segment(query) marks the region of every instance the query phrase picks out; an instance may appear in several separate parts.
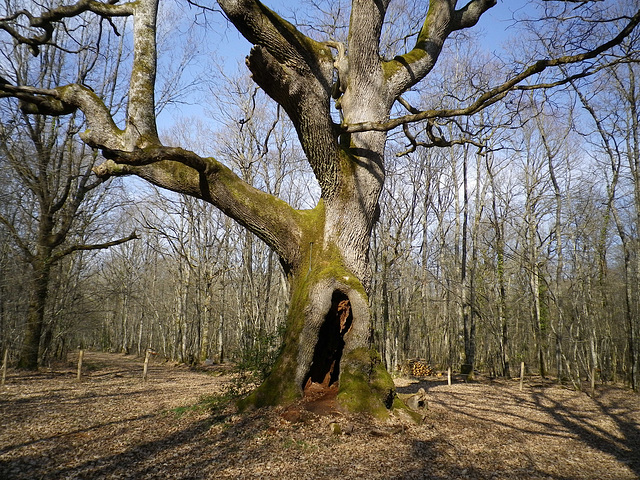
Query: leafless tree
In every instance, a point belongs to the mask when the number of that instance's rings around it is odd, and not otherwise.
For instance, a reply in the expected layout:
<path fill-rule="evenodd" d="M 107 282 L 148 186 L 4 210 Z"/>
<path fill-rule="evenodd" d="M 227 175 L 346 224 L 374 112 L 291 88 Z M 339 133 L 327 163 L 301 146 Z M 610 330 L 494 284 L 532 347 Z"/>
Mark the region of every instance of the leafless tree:
<path fill-rule="evenodd" d="M 13 208 L 8 214 L 0 213 L 0 223 L 30 269 L 27 291 L 30 297 L 26 315 L 24 339 L 19 361 L 21 368 L 36 368 L 45 325 L 45 311 L 50 285 L 52 267 L 74 252 L 102 249 L 133 239 L 134 235 L 110 241 L 108 232 L 97 230 L 91 225 L 103 213 L 104 187 L 100 188 L 105 181 L 92 175 L 92 170 L 98 161 L 98 156 L 75 138 L 82 124 L 75 113 L 66 118 L 29 115 L 17 108 L 16 101 L 3 104 L 3 122 L 0 128 L 0 160 L 3 170 L 11 175 L 14 187 L 5 192 L 6 200 Z M 92 58 L 82 58 L 78 65 L 65 64 L 68 54 L 61 49 L 46 45 L 41 48 L 41 54 L 34 59 L 23 46 L 17 45 L 10 56 L 5 56 L 3 78 L 11 77 L 15 83 L 24 84 L 33 81 L 39 87 L 49 85 L 57 79 L 72 75 L 76 78 L 88 75 Z"/>
<path fill-rule="evenodd" d="M 384 416 L 394 397 L 393 384 L 372 344 L 369 298 L 372 283 L 368 252 L 372 229 L 379 215 L 379 199 L 385 180 L 385 147 L 389 130 L 409 123 L 426 122 L 427 147 L 453 145 L 458 139 L 442 136 L 437 122 L 474 114 L 520 91 L 566 84 L 569 80 L 559 66 L 577 66 L 569 78 L 581 77 L 591 72 L 610 49 L 632 34 L 640 18 L 640 11 L 620 18 L 613 30 L 604 42 L 595 41 L 589 29 L 582 30 L 578 43 L 573 32 L 563 38 L 565 50 L 516 65 L 499 82 L 476 90 L 468 97 L 416 108 L 400 97 L 432 72 L 448 38 L 475 25 L 496 0 L 473 0 L 460 5 L 450 0 L 432 0 L 421 18 L 421 27 L 405 51 L 381 52 L 381 38 L 390 1 L 352 1 L 346 42 L 325 36 L 314 39 L 256 0 L 218 0 L 219 7 L 253 47 L 246 61 L 254 81 L 288 114 L 321 191 L 319 203 L 311 210 L 297 210 L 278 198 L 256 188 L 219 161 L 181 148 L 163 145 L 157 132 L 154 90 L 157 71 L 156 23 L 158 0 L 115 3 L 82 0 L 62 7 L 36 11 L 8 12 L 0 22 L 1 29 L 36 52 L 52 40 L 52 24 L 74 21 L 78 15 L 93 13 L 104 22 L 117 17 L 133 17 L 132 41 L 134 54 L 128 93 L 127 115 L 121 125 L 101 98 L 81 83 L 40 86 L 9 81 L 2 84 L 1 95 L 19 97 L 30 114 L 64 115 L 81 110 L 89 126 L 80 136 L 87 145 L 100 149 L 109 160 L 94 169 L 99 178 L 134 175 L 164 188 L 202 199 L 216 206 L 262 240 L 277 254 L 290 283 L 291 301 L 283 349 L 269 378 L 247 399 L 244 405 L 261 405 L 286 402 L 301 395 L 309 383 L 329 384 L 339 380 L 338 400 L 345 409 L 369 411 Z M 399 100 L 409 113 L 391 116 Z M 585 4 L 581 7 L 591 12 L 595 7 Z"/>

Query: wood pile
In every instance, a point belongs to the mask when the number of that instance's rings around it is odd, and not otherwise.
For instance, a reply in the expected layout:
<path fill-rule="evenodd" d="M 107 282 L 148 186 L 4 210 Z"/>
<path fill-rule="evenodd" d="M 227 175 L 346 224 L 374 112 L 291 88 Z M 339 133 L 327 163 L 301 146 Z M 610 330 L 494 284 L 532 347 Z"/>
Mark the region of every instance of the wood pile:
<path fill-rule="evenodd" d="M 433 375 L 437 372 L 424 360 L 420 359 L 409 359 L 402 365 L 400 369 L 402 374 L 409 375 L 416 377 L 424 377 Z"/>

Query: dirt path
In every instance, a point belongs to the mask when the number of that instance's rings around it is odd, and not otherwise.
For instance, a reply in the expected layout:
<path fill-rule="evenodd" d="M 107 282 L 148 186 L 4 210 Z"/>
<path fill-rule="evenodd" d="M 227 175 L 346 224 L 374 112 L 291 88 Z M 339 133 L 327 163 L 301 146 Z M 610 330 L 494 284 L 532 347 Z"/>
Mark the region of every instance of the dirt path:
<path fill-rule="evenodd" d="M 294 419 L 275 408 L 244 415 L 221 414 L 188 407 L 197 404 L 203 395 L 221 394 L 229 387 L 232 377 L 213 370 L 205 373 L 153 362 L 147 382 L 141 382 L 142 360 L 118 355 L 88 353 L 85 357 L 86 374 L 79 384 L 72 366 L 32 374 L 10 371 L 7 385 L 0 393 L 0 479 L 149 479 L 234 479 L 238 478 L 309 479 L 359 478 L 372 479 L 640 479 L 640 397 L 618 387 L 600 388 L 594 397 L 556 386 L 528 384 L 521 393 L 516 382 L 441 385 L 436 382 L 399 383 L 400 393 L 412 393 L 421 386 L 427 389 L 429 409 L 421 426 L 397 418 L 385 424 L 356 416 L 319 417 L 304 411 Z"/>

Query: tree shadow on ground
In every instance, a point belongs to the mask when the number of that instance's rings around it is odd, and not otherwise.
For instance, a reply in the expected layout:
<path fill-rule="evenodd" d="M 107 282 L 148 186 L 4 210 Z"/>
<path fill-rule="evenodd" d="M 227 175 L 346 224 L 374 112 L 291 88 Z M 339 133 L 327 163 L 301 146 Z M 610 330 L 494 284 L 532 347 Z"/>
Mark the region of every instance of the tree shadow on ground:
<path fill-rule="evenodd" d="M 451 415 L 457 428 L 466 431 L 466 440 L 451 441 L 452 435 L 444 434 L 428 440 L 414 440 L 415 456 L 425 456 L 424 464 L 427 469 L 435 454 L 441 460 L 448 457 L 449 468 L 441 478 L 551 478 L 558 479 L 591 478 L 585 473 L 568 474 L 566 468 L 562 473 L 551 466 L 549 461 L 536 455 L 537 445 L 544 445 L 550 442 L 565 449 L 555 453 L 560 461 L 572 459 L 578 464 L 595 450 L 605 454 L 596 458 L 616 460 L 622 478 L 640 478 L 640 398 L 625 390 L 614 388 L 604 388 L 591 398 L 584 393 L 549 385 L 530 385 L 522 392 L 512 386 L 494 390 L 485 385 L 456 385 L 449 387 L 445 383 L 430 380 L 418 382 L 398 389 L 400 393 L 412 394 L 422 387 L 430 393 L 439 415 Z M 495 468 L 474 465 L 474 460 L 479 455 L 471 450 L 477 436 L 485 436 L 493 434 L 513 439 L 508 441 L 522 444 L 512 452 L 515 466 L 500 465 L 500 455 L 496 455 Z M 497 440 L 494 446 L 484 445 L 482 451 L 485 456 L 501 449 L 505 441 Z M 428 421 L 433 422 L 435 431 L 444 430 L 439 419 L 432 416 Z M 408 471 L 406 478 L 420 478 L 420 468 Z M 501 459 L 510 460 L 505 451 Z M 607 467 L 601 467 L 604 476 Z M 617 472 L 607 478 L 616 478 Z"/>
<path fill-rule="evenodd" d="M 540 410 L 545 412 L 552 418 L 587 445 L 602 452 L 607 453 L 626 465 L 640 478 L 640 423 L 632 419 L 629 408 L 616 402 L 610 405 L 601 401 L 597 394 L 592 399 L 594 405 L 598 408 L 599 417 L 609 420 L 614 424 L 621 435 L 617 435 L 599 426 L 597 418 L 579 411 L 570 410 L 562 403 L 548 396 L 543 391 L 531 392 L 535 402 Z"/>
<path fill-rule="evenodd" d="M 60 441 L 64 442 L 64 438 L 86 434 L 92 431 L 98 430 L 102 428 L 117 425 L 125 425 L 131 422 L 146 420 L 154 417 L 156 415 L 150 414 L 129 418 L 127 418 L 90 426 L 46 437 L 36 438 L 27 442 L 24 442 L 0 447 L 0 455 L 3 455 L 15 450 L 32 445 L 41 443 L 44 444 L 54 441 Z M 0 466 L 7 462 L 0 461 Z"/>
<path fill-rule="evenodd" d="M 405 378 L 405 380 L 409 382 L 409 384 L 405 385 L 396 386 L 396 392 L 402 394 L 414 394 L 421 388 L 428 392 L 429 390 L 437 387 L 448 386 L 457 384 L 492 383 L 493 379 L 489 378 L 475 379 L 469 380 L 468 376 L 459 374 L 452 374 L 450 385 L 446 376 L 416 377 Z"/>
<path fill-rule="evenodd" d="M 101 452 L 94 447 L 100 443 L 100 438 L 94 438 L 86 450 L 75 441 L 88 432 L 121 423 L 125 429 L 126 424 L 156 416 L 159 422 L 172 421 L 162 417 L 168 413 L 160 413 L 137 418 L 125 419 L 115 422 L 106 422 L 89 428 L 67 433 L 56 438 L 44 438 L 36 441 L 42 443 L 41 455 L 22 456 L 6 461 L 0 461 L 0 478 L 17 480 L 74 478 L 85 479 L 120 478 L 173 478 L 188 479 L 215 478 L 208 473 L 222 460 L 228 461 L 234 459 L 240 461 L 239 455 L 242 438 L 256 431 L 255 426 L 247 429 L 247 422 L 254 420 L 249 418 L 242 420 L 217 436 L 207 435 L 215 421 L 224 421 L 223 417 L 212 416 L 196 421 L 189 422 L 186 426 L 171 433 L 152 440 L 142 441 L 116 453 Z M 69 458 L 69 449 L 77 449 L 76 456 L 80 461 L 74 465 L 61 465 L 51 460 L 57 458 Z M 17 445 L 11 449 L 22 447 Z"/>
<path fill-rule="evenodd" d="M 40 421 L 54 420 L 61 412 L 49 408 L 53 402 L 68 412 L 82 398 L 103 400 L 101 405 L 117 405 L 118 409 L 106 410 L 100 418 L 68 416 L 73 421 L 65 431 L 48 430 L 46 435 L 39 434 L 36 421 L 23 424 L 35 426 L 32 439 L 0 446 L 0 478 L 16 480 L 75 478 L 198 479 L 264 478 L 319 479 L 339 478 L 396 479 L 560 479 L 591 478 L 578 471 L 572 477 L 570 468 L 558 473 L 549 461 L 541 461 L 532 446 L 563 445 L 568 455 L 577 449 L 576 459 L 584 459 L 597 449 L 597 458 L 615 459 L 622 475 L 610 474 L 608 478 L 640 478 L 640 429 L 638 413 L 633 408 L 639 398 L 619 389 L 604 390 L 593 398 L 557 387 L 530 386 L 521 393 L 514 382 L 498 382 L 493 386 L 481 383 L 447 386 L 447 380 L 435 379 L 398 388 L 399 393 L 413 393 L 424 387 L 434 404 L 423 425 L 389 427 L 345 416 L 319 420 L 311 413 L 300 416 L 300 421 L 289 422 L 283 414 L 289 410 L 266 409 L 235 416 L 225 410 L 226 416 L 188 408 L 183 416 L 176 415 L 177 411 L 140 410 L 135 414 L 127 408 L 138 399 L 134 394 L 153 396 L 159 391 L 140 392 L 138 387 L 127 396 L 120 393 L 118 381 L 113 391 L 105 388 L 66 398 L 61 390 L 52 403 L 41 395 L 33 396 L 34 406 L 46 403 L 46 411 L 29 408 L 41 416 Z M 338 422 L 345 432 L 349 422 L 356 424 L 351 434 L 333 435 L 329 422 Z M 503 451 L 508 438 L 511 450 Z M 606 467 L 597 470 L 606 474 Z M 18 404 L 22 413 L 25 405 Z"/>

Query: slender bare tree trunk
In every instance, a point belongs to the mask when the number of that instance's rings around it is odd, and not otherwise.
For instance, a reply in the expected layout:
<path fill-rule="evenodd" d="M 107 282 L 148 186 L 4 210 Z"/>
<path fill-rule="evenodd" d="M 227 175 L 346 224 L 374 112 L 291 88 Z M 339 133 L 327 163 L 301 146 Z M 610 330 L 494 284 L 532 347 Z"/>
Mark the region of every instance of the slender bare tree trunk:
<path fill-rule="evenodd" d="M 49 279 L 51 266 L 47 260 L 40 257 L 48 257 L 48 253 L 44 255 L 39 255 L 32 264 L 31 295 L 27 312 L 26 327 L 25 336 L 19 358 L 18 367 L 28 369 L 36 369 L 38 365 L 40 343 L 44 326 L 44 317 L 49 285 Z"/>
<path fill-rule="evenodd" d="M 500 336 L 499 340 L 500 358 L 502 369 L 502 375 L 508 378 L 510 377 L 510 336 L 507 312 L 507 293 L 505 273 L 505 220 L 498 210 L 498 193 L 492 160 L 488 154 L 486 157 L 486 169 L 489 179 L 492 200 L 491 204 L 492 222 L 495 238 L 496 264 L 497 288 L 498 299 L 497 304 L 498 319 L 500 327 Z"/>

